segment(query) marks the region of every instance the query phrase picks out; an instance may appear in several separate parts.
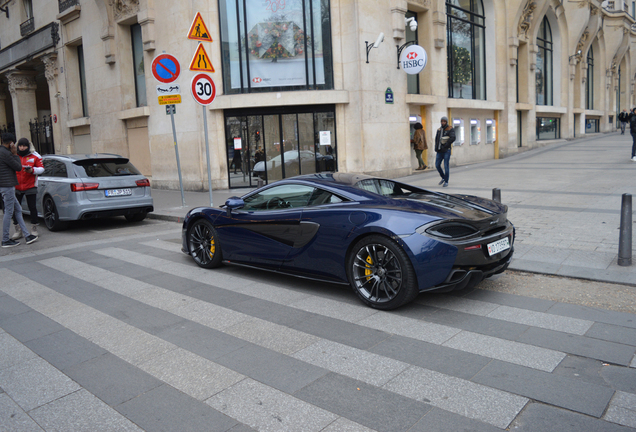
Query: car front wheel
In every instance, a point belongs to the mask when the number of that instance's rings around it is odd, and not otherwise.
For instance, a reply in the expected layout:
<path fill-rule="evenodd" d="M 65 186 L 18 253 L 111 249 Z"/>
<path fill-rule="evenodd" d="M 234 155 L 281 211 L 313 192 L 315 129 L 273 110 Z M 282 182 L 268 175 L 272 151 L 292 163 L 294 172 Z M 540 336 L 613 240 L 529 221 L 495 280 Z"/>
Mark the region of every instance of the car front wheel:
<path fill-rule="evenodd" d="M 53 231 L 58 231 L 66 228 L 66 223 L 59 220 L 59 215 L 54 202 L 50 196 L 47 196 L 43 202 L 43 209 L 44 223 L 48 230 Z"/>
<path fill-rule="evenodd" d="M 200 219 L 193 224 L 189 229 L 187 235 L 189 246 L 189 250 L 190 254 L 199 266 L 205 268 L 215 268 L 221 266 L 222 257 L 220 245 L 217 232 L 208 220 Z"/>
<path fill-rule="evenodd" d="M 399 307 L 413 300 L 419 293 L 414 269 L 408 257 L 404 251 L 395 241 L 380 235 L 372 235 L 361 240 L 353 247 L 347 261 L 347 272 L 351 286 L 363 302 L 376 309 L 389 310 Z"/>

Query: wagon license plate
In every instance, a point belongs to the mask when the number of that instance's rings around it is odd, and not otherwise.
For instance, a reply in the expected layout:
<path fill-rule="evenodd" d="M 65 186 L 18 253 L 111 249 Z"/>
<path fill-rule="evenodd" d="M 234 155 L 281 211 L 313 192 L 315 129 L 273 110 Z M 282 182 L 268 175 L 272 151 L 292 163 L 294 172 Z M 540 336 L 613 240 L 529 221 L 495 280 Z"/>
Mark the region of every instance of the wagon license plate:
<path fill-rule="evenodd" d="M 124 189 L 117 189 L 105 190 L 105 196 L 108 197 L 112 197 L 127 196 L 132 195 L 132 189 L 128 188 Z"/>
<path fill-rule="evenodd" d="M 489 255 L 492 256 L 506 250 L 510 248 L 510 245 L 509 238 L 507 237 L 494 242 L 487 245 Z"/>

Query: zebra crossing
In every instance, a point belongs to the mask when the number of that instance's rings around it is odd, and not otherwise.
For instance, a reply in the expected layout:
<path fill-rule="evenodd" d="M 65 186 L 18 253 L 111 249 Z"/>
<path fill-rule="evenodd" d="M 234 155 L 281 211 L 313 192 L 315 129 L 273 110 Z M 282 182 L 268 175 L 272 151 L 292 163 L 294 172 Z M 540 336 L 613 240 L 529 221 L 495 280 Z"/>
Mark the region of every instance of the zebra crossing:
<path fill-rule="evenodd" d="M 565 422 L 558 430 L 631 430 L 636 427 L 636 322 L 631 315 L 536 300 L 525 303 L 517 297 L 479 291 L 456 295 L 423 295 L 405 309 L 386 313 L 362 306 L 351 292 L 339 287 L 229 267 L 211 271 L 196 267 L 181 251 L 177 235 L 161 233 L 151 241 L 146 236 L 39 252 L 28 266 L 15 259 L 0 262 L 0 430 L 178 430 L 337 431 L 536 430 L 535 416 Z M 599 329 L 614 331 L 612 337 Z"/>

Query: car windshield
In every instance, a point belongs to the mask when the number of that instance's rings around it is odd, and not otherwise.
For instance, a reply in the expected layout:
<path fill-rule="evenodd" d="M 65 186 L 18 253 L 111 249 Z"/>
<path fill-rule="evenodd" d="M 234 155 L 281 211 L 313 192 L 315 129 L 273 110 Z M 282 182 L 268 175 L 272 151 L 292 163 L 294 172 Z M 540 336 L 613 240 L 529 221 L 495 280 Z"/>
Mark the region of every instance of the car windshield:
<path fill-rule="evenodd" d="M 422 193 L 422 191 L 404 184 L 384 179 L 365 179 L 356 183 L 354 187 L 384 196 L 389 197 L 406 197 Z"/>
<path fill-rule="evenodd" d="M 112 158 L 110 159 L 89 159 L 77 161 L 74 162 L 76 173 L 78 177 L 107 177 L 118 176 L 141 175 L 141 173 L 130 163 L 128 159 L 122 158 Z"/>

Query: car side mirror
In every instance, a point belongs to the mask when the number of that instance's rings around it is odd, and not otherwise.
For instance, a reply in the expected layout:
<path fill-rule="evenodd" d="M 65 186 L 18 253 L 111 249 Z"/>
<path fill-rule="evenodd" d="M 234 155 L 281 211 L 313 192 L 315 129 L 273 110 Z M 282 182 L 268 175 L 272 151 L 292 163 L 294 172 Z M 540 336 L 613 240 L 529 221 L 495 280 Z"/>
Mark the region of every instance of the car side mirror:
<path fill-rule="evenodd" d="M 238 197 L 230 197 L 225 203 L 226 208 L 227 212 L 227 218 L 231 217 L 231 213 L 233 209 L 238 209 L 243 208 L 245 204 L 243 199 Z"/>

